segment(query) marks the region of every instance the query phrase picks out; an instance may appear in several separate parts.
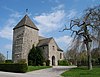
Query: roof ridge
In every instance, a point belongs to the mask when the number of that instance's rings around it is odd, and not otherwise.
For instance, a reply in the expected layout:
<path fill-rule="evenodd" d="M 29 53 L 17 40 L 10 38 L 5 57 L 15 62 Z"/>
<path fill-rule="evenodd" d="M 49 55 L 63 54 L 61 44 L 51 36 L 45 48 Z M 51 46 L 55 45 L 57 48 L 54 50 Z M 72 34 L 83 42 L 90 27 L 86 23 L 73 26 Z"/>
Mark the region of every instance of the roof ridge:
<path fill-rule="evenodd" d="M 40 42 L 42 40 L 49 39 L 53 39 L 51 37 L 49 38 L 40 39 Z"/>

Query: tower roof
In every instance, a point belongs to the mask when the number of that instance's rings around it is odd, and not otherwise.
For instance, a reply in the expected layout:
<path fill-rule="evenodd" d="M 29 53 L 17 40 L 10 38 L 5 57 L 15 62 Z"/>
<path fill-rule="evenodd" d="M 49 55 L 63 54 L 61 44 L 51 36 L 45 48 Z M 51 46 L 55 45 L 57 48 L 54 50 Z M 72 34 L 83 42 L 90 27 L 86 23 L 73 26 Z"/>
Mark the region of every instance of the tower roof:
<path fill-rule="evenodd" d="M 13 29 L 13 30 L 21 27 L 26 26 L 34 29 L 39 30 L 32 21 L 27 14 L 22 18 L 22 19 Z"/>

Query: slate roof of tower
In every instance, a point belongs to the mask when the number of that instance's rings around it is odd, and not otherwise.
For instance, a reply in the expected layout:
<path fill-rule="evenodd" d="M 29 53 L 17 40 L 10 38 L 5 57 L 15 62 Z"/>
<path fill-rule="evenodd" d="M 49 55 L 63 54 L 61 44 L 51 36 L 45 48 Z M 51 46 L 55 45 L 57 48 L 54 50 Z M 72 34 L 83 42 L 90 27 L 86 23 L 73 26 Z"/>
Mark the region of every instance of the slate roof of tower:
<path fill-rule="evenodd" d="M 22 19 L 13 29 L 13 30 L 21 27 L 26 26 L 34 29 L 39 30 L 32 21 L 27 14 L 22 18 Z"/>
<path fill-rule="evenodd" d="M 49 38 L 47 38 L 39 40 L 38 46 L 40 47 L 43 46 L 48 46 L 49 43 L 52 38 L 53 40 L 53 37 Z M 64 50 L 60 49 L 56 42 L 55 43 L 57 47 L 58 52 L 59 51 L 63 51 Z"/>

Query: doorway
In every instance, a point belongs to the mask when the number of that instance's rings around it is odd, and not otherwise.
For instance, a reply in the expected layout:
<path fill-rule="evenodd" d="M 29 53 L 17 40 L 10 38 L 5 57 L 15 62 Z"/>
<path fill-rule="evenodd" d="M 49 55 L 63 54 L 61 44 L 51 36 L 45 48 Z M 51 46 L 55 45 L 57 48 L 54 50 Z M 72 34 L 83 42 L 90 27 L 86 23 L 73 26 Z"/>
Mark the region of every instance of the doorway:
<path fill-rule="evenodd" d="M 55 66 L 55 56 L 52 56 L 52 66 Z"/>

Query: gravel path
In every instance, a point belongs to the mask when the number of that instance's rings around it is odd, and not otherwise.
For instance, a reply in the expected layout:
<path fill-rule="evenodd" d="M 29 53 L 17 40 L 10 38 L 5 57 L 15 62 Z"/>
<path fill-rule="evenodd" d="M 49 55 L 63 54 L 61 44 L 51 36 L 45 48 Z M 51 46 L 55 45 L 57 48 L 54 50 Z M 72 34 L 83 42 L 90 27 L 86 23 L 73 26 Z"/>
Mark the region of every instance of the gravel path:
<path fill-rule="evenodd" d="M 0 77 L 62 77 L 59 75 L 65 71 L 65 70 L 69 70 L 70 68 L 74 68 L 77 66 L 53 66 L 53 68 L 50 68 L 39 70 L 26 73 L 16 73 L 2 72 L 0 70 Z"/>

